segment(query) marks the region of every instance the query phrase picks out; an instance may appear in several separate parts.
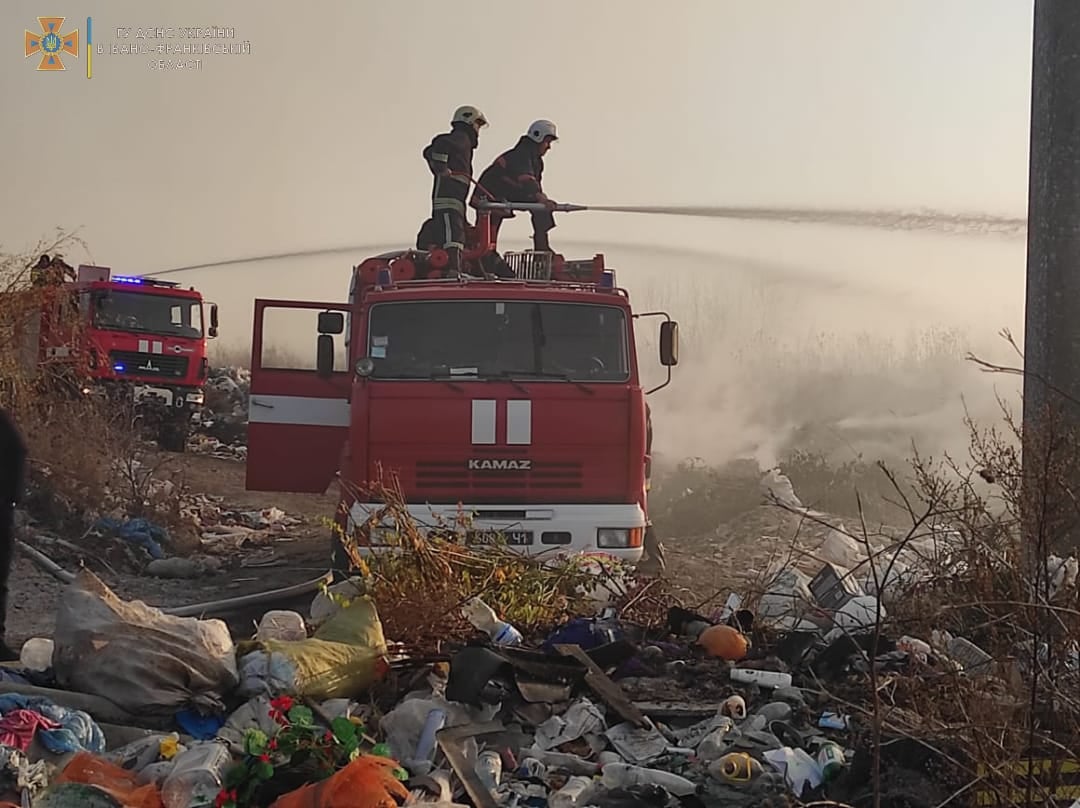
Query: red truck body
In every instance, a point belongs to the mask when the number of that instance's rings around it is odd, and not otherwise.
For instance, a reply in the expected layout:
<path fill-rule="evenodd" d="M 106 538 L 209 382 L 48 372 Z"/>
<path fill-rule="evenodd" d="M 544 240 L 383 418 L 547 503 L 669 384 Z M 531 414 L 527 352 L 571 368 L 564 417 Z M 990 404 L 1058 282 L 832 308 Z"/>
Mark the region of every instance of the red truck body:
<path fill-rule="evenodd" d="M 209 304 L 209 328 L 204 322 L 207 304 L 193 287 L 185 289 L 174 283 L 138 277 L 112 275 L 108 267 L 81 265 L 75 281 L 47 286 L 37 330 L 37 363 L 71 370 L 84 395 L 130 396 L 141 408 L 153 411 L 160 424 L 159 438 L 164 448 L 182 452 L 192 413 L 204 405 L 204 383 L 208 375 L 207 337 L 217 336 L 217 304 Z"/>
<path fill-rule="evenodd" d="M 648 416 L 634 339 L 634 317 L 627 292 L 615 286 L 614 272 L 604 269 L 603 258 L 559 264 L 562 269 L 506 280 L 439 277 L 438 269 L 425 271 L 425 255 L 407 251 L 369 258 L 354 269 L 348 303 L 255 300 L 246 486 L 251 490 L 323 492 L 336 477 L 342 485 L 338 524 L 369 552 L 391 543 L 394 524 L 370 522 L 382 504 L 364 493 L 370 483 L 396 474 L 415 524 L 434 528 L 470 516 L 464 539 L 479 542 L 501 539 L 527 553 L 603 552 L 634 562 L 640 558 L 647 520 Z M 315 370 L 270 368 L 261 362 L 268 311 L 285 308 L 319 312 L 319 361 Z M 668 318 L 663 327 L 671 368 L 677 357 L 677 326 Z M 521 270 L 542 260 L 536 253 L 506 254 Z M 344 333 L 346 362 L 333 367 L 335 335 Z"/>

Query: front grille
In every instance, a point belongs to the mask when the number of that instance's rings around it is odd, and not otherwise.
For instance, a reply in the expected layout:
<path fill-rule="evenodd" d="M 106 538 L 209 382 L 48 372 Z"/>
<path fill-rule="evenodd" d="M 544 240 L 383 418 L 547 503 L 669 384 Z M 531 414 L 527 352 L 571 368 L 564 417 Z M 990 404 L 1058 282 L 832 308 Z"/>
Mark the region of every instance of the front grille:
<path fill-rule="evenodd" d="M 486 470 L 469 470 L 467 461 L 417 461 L 415 468 L 415 487 L 419 490 L 427 490 L 452 488 L 466 493 L 472 491 L 476 492 L 521 489 L 537 491 L 559 489 L 578 489 L 583 487 L 584 479 L 582 463 L 573 461 L 557 462 L 533 461 L 529 470 L 498 469 Z"/>
<path fill-rule="evenodd" d="M 115 369 L 120 365 L 123 369 L 117 372 L 122 375 L 133 375 L 166 378 L 182 378 L 186 376 L 189 362 L 189 357 L 171 355 L 129 351 L 111 351 L 110 357 L 111 366 Z"/>

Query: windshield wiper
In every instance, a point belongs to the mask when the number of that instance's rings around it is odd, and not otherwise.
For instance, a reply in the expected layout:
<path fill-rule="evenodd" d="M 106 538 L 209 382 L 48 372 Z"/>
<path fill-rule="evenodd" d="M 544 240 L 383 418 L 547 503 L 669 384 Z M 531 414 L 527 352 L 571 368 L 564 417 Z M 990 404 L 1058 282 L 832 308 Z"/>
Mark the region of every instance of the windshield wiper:
<path fill-rule="evenodd" d="M 504 379 L 513 382 L 522 392 L 526 392 L 517 382 L 523 377 L 531 377 L 557 379 L 571 383 L 590 395 L 594 395 L 595 391 L 587 385 L 565 373 L 538 371 L 512 371 L 504 370 L 491 375 L 497 378 Z"/>

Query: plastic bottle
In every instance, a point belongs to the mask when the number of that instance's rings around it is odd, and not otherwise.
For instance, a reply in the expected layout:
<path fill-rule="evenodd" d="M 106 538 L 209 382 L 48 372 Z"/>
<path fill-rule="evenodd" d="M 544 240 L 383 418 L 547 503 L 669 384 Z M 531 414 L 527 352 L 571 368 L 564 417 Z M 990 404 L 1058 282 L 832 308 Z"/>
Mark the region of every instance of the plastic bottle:
<path fill-rule="evenodd" d="M 475 767 L 476 775 L 497 802 L 496 796 L 501 779 L 502 771 L 502 761 L 500 755 L 493 751 L 485 751 L 479 755 Z"/>
<path fill-rule="evenodd" d="M 695 784 L 687 779 L 665 771 L 644 768 L 624 763 L 612 763 L 604 766 L 602 777 L 603 784 L 607 789 L 624 788 L 639 785 L 656 785 L 662 787 L 675 796 L 688 796 L 696 793 L 697 788 Z"/>
<path fill-rule="evenodd" d="M 476 597 L 466 602 L 462 610 L 464 617 L 477 629 L 486 633 L 496 645 L 518 645 L 522 643 L 522 636 L 515 627 L 508 623 L 499 619 L 495 612 L 485 603 Z"/>
<path fill-rule="evenodd" d="M 572 754 L 549 751 L 534 747 L 524 752 L 527 756 L 538 760 L 550 769 L 560 769 L 574 775 L 592 776 L 599 772 L 601 767 L 596 763 Z"/>
<path fill-rule="evenodd" d="M 445 726 L 447 715 L 445 711 L 440 709 L 432 709 L 428 714 L 413 756 L 414 762 L 422 768 L 429 768 L 434 756 L 437 732 Z"/>
<path fill-rule="evenodd" d="M 271 610 L 264 614 L 258 626 L 256 638 L 260 642 L 272 640 L 281 641 L 301 641 L 307 639 L 307 631 L 303 617 L 295 611 L 279 610 Z"/>
<path fill-rule="evenodd" d="M 51 639 L 35 637 L 27 640 L 22 647 L 20 655 L 20 664 L 23 668 L 38 672 L 48 670 L 52 665 L 52 660 L 54 644 Z"/>
<path fill-rule="evenodd" d="M 697 748 L 697 756 L 705 761 L 711 761 L 720 757 L 727 749 L 729 745 L 727 738 L 734 728 L 734 723 L 729 718 L 718 719 L 718 726 L 701 741 Z"/>
<path fill-rule="evenodd" d="M 789 687 L 793 684 L 791 674 L 753 669 L 734 668 L 730 672 L 730 680 L 745 684 L 752 684 L 768 688 Z"/>
<path fill-rule="evenodd" d="M 221 789 L 225 773 L 232 764 L 232 757 L 227 747 L 222 742 L 212 741 L 192 747 L 176 758 L 175 765 L 171 773 L 165 780 L 162 787 L 162 802 L 166 808 L 190 808 L 212 803 Z"/>
<path fill-rule="evenodd" d="M 833 742 L 828 742 L 820 746 L 817 757 L 817 761 L 822 770 L 824 777 L 826 781 L 830 780 L 838 774 L 845 764 L 845 757 L 842 748 L 837 744 Z"/>
<path fill-rule="evenodd" d="M 587 777 L 579 776 L 572 776 L 566 783 L 563 788 L 551 795 L 548 803 L 550 808 L 575 808 L 586 805 L 593 790 L 593 780 Z"/>

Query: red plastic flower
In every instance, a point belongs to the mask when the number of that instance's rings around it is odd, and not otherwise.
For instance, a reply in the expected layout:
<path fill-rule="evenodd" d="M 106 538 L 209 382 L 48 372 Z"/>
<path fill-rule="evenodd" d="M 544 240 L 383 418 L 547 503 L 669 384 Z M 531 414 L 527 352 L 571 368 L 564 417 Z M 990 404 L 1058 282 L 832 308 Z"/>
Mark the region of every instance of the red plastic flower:
<path fill-rule="evenodd" d="M 263 753 L 263 754 L 259 756 L 260 761 L 265 762 L 269 762 L 270 758 L 269 754 L 265 753 Z"/>
<path fill-rule="evenodd" d="M 283 695 L 271 700 L 270 705 L 272 708 L 286 713 L 291 710 L 295 703 L 293 698 L 287 695 Z"/>

